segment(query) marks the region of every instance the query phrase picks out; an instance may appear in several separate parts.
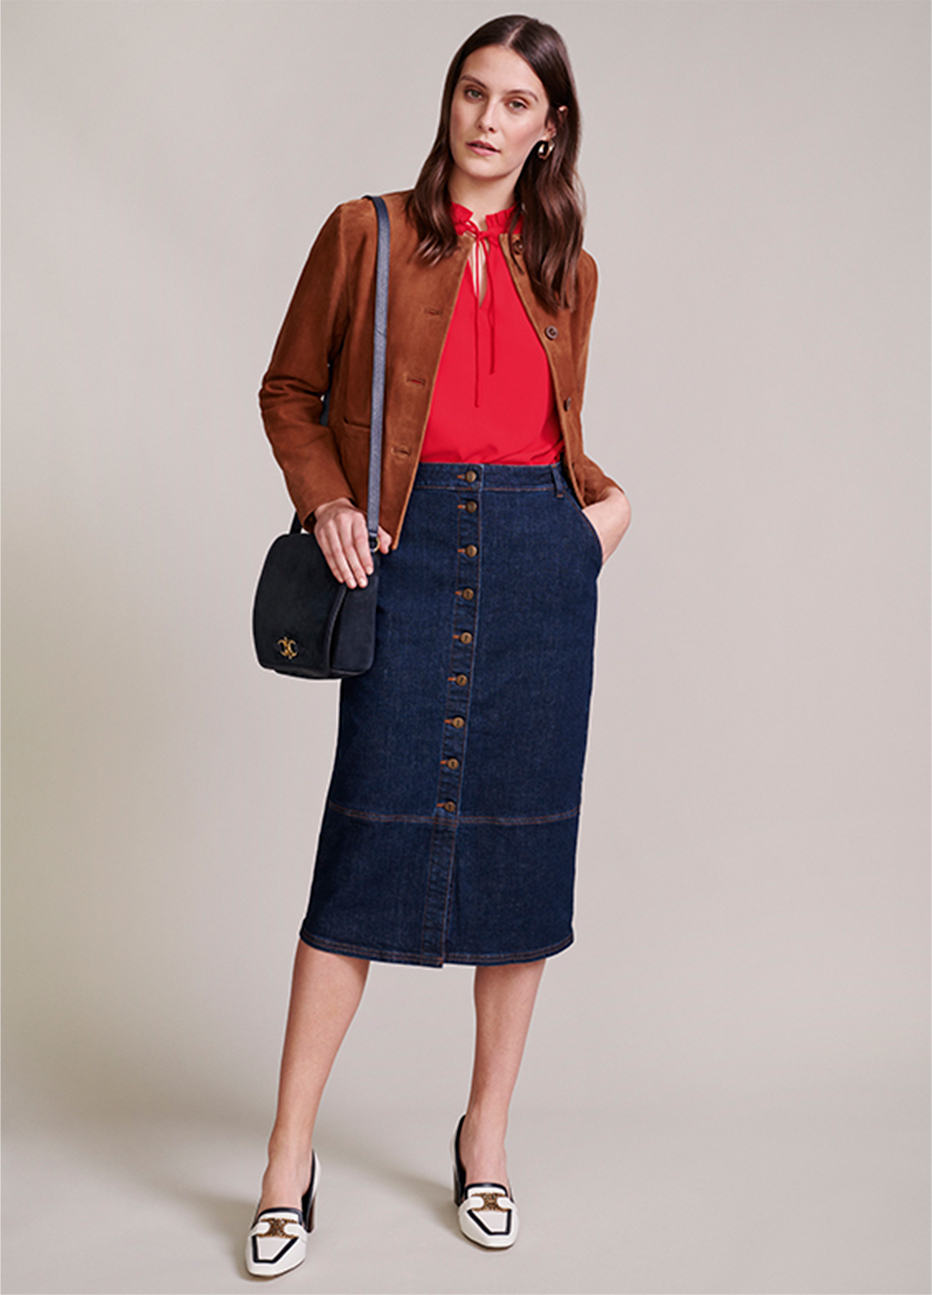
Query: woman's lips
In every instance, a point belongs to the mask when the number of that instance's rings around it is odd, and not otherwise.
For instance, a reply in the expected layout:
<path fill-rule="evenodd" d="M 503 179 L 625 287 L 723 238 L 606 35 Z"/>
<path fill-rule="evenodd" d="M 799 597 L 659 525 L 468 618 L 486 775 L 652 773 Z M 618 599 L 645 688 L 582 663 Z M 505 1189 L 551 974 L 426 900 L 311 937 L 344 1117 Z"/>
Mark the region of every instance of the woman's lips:
<path fill-rule="evenodd" d="M 478 141 L 474 141 L 466 145 L 473 151 L 484 156 L 496 154 L 499 150 L 488 144 Z"/>

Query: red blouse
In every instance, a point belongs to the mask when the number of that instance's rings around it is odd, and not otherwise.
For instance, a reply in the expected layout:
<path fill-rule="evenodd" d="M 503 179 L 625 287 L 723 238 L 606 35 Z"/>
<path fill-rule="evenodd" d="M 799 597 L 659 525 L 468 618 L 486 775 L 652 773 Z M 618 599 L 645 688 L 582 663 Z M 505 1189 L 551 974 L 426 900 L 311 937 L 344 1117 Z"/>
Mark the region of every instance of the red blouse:
<path fill-rule="evenodd" d="M 562 440 L 547 357 L 516 289 L 499 243 L 499 235 L 507 229 L 513 208 L 487 216 L 487 230 L 479 231 L 468 209 L 451 202 L 451 210 L 457 234 L 472 233 L 486 259 L 487 287 L 480 305 L 469 265 L 465 270 L 437 374 L 420 461 L 528 464 L 549 464 L 560 458 Z"/>

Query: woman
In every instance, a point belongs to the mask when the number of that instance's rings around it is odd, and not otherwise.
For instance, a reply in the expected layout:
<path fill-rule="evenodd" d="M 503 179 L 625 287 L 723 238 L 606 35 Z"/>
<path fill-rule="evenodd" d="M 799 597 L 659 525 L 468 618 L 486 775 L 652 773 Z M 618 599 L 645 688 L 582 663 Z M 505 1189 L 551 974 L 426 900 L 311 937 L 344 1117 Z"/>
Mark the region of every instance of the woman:
<path fill-rule="evenodd" d="M 376 659 L 368 673 L 342 683 L 338 747 L 307 912 L 297 950 L 275 1121 L 257 1215 L 246 1246 L 249 1272 L 275 1276 L 303 1260 L 319 1175 L 311 1135 L 324 1084 L 363 990 L 370 960 L 475 964 L 476 1043 L 471 1091 L 452 1146 L 460 1227 L 470 1240 L 493 1248 L 512 1244 L 518 1230 L 503 1146 L 509 1105 L 545 960 L 571 943 L 574 860 L 589 701 L 598 570 L 627 529 L 630 514 L 624 492 L 583 454 L 579 416 L 596 285 L 595 265 L 583 250 L 576 177 L 580 115 L 565 47 L 554 29 L 524 16 L 491 20 L 465 41 L 448 70 L 437 139 L 412 193 L 387 195 L 392 235 Z M 316 240 L 285 320 L 260 395 L 264 424 L 296 507 L 338 579 L 355 588 L 373 573 L 365 522 L 376 224 L 372 204 L 360 199 L 337 208 Z M 322 396 L 330 389 L 328 427 L 321 424 Z"/>

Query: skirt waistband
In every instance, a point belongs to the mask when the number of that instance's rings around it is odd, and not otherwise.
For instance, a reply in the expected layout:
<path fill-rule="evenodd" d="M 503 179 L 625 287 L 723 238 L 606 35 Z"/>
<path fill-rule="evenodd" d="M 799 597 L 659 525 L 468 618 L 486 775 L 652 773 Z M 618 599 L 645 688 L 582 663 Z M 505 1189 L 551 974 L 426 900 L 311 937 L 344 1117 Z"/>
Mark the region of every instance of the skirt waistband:
<path fill-rule="evenodd" d="M 549 491 L 558 495 L 573 492 L 560 462 L 544 465 L 526 465 L 429 462 L 418 465 L 413 489 L 489 491 Z"/>

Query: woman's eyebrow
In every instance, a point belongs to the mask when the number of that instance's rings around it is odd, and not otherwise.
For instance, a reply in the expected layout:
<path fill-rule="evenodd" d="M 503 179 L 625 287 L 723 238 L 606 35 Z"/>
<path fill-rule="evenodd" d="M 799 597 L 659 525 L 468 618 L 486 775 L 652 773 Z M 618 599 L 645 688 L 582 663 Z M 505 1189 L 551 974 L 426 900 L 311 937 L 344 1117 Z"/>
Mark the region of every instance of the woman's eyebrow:
<path fill-rule="evenodd" d="M 505 92 L 505 97 L 516 95 L 525 96 L 537 100 L 538 96 L 532 91 L 528 89 L 514 89 Z M 468 81 L 476 85 L 485 90 L 489 88 L 479 78 L 469 74 L 464 74 L 460 79 L 463 81 Z"/>

